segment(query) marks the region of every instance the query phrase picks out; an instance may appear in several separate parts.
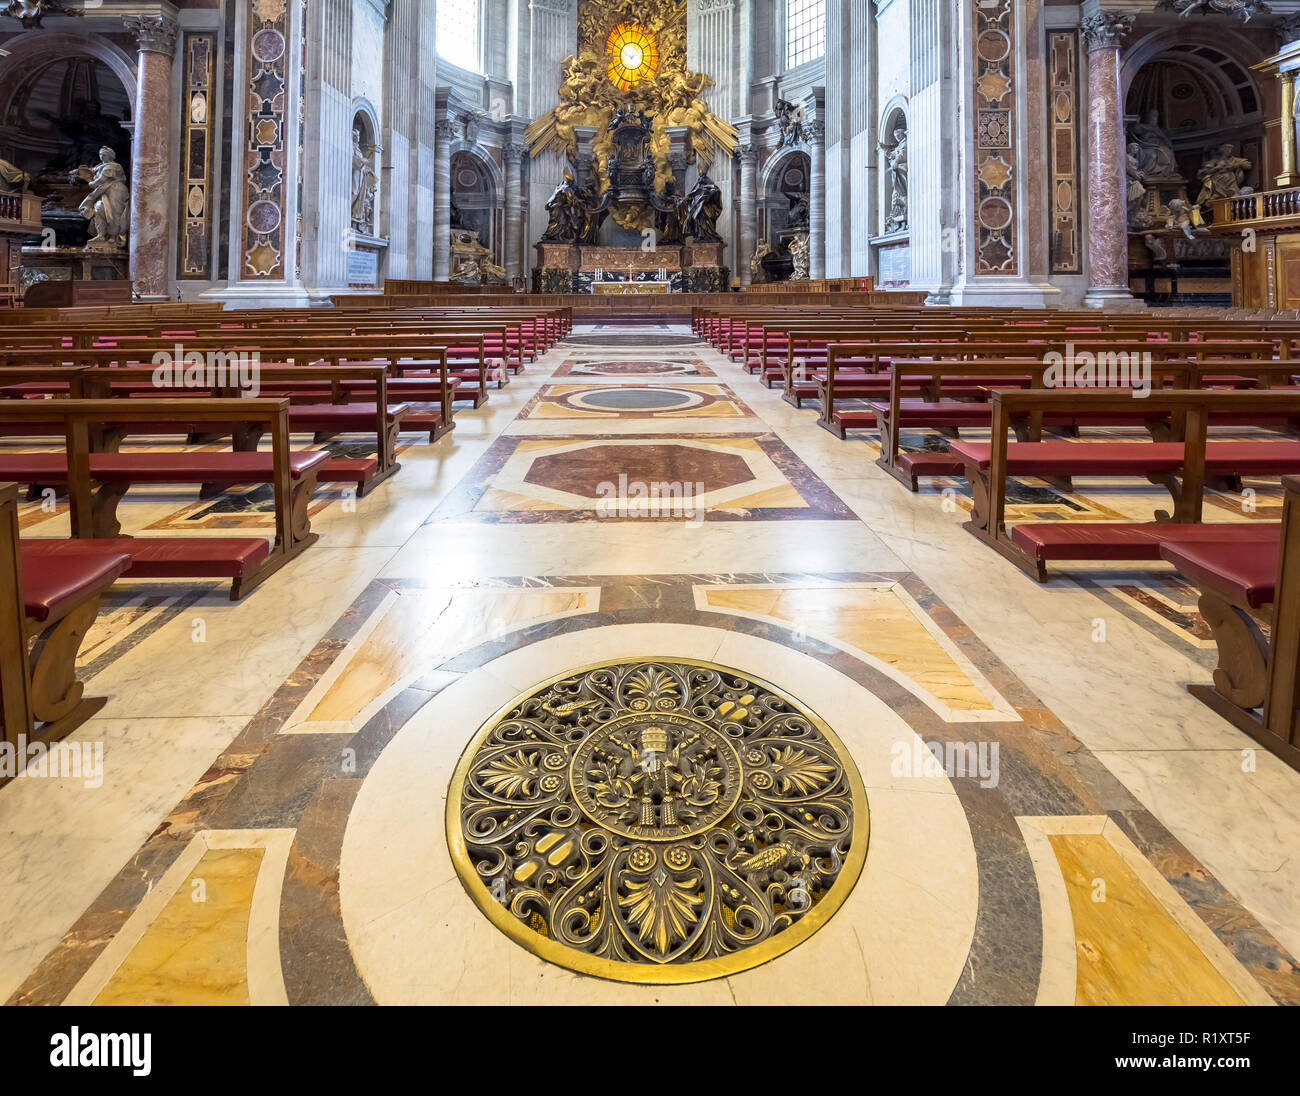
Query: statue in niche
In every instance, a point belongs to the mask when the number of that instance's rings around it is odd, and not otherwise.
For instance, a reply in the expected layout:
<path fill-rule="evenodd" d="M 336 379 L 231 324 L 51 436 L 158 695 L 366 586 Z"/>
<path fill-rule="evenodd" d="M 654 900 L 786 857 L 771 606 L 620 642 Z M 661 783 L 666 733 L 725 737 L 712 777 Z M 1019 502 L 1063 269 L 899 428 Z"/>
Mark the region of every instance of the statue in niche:
<path fill-rule="evenodd" d="M 706 173 L 701 173 L 696 185 L 687 197 L 687 218 L 686 235 L 693 237 L 696 242 L 722 242 L 717 232 L 717 222 L 722 213 L 723 204 L 721 191 Z"/>
<path fill-rule="evenodd" d="M 775 110 L 781 133 L 781 138 L 778 149 L 807 143 L 806 120 L 806 108 L 804 104 L 798 104 L 778 98 Z"/>
<path fill-rule="evenodd" d="M 376 147 L 363 148 L 361 127 L 353 127 L 351 215 L 352 228 L 369 234 L 373 230 L 374 202 L 378 179 L 371 162 Z"/>
<path fill-rule="evenodd" d="M 790 204 L 787 214 L 785 228 L 808 230 L 810 226 L 810 196 L 805 192 L 786 192 L 786 196 Z"/>
<path fill-rule="evenodd" d="M 582 243 L 587 231 L 588 218 L 584 205 L 584 201 L 571 170 L 566 167 L 563 178 L 546 205 L 550 220 L 542 238 L 543 242 L 558 242 L 572 244 Z"/>
<path fill-rule="evenodd" d="M 773 247 L 766 241 L 762 241 L 758 246 L 750 260 L 751 284 L 764 284 L 768 282 L 768 276 L 763 260 L 773 253 Z"/>
<path fill-rule="evenodd" d="M 7 160 L 0 158 L 0 194 L 5 195 L 21 194 L 26 190 L 31 181 L 31 176 Z"/>
<path fill-rule="evenodd" d="M 901 124 L 892 129 L 893 145 L 881 143 L 879 147 L 886 153 L 886 167 L 888 172 L 890 188 L 890 206 L 884 229 L 885 233 L 904 230 L 908 227 L 908 170 L 907 131 L 905 126 Z"/>
<path fill-rule="evenodd" d="M 1243 188 L 1242 183 L 1246 172 L 1253 166 L 1250 161 L 1238 155 L 1232 142 L 1218 145 L 1217 151 L 1207 154 L 1197 174 L 1202 186 L 1195 204 L 1202 207 L 1217 198 L 1225 198 L 1251 192 L 1251 188 Z"/>
<path fill-rule="evenodd" d="M 794 264 L 794 272 L 791 280 L 810 280 L 810 239 L 808 235 L 800 234 L 792 239 L 789 244 L 789 248 Z"/>
<path fill-rule="evenodd" d="M 71 149 L 52 157 L 45 165 L 44 171 L 62 175 L 74 170 L 97 156 L 99 148 L 106 146 L 112 148 L 120 162 L 130 159 L 131 137 L 123 130 L 119 119 L 103 113 L 100 103 L 93 99 L 78 98 L 74 100 L 72 114 L 57 116 L 44 111 L 34 111 L 37 115 L 45 118 L 72 144 Z"/>
<path fill-rule="evenodd" d="M 1158 112 L 1153 109 L 1147 112 L 1143 119 L 1130 125 L 1128 136 L 1129 145 L 1136 147 L 1138 168 L 1142 176 L 1152 180 L 1175 179 L 1181 178 L 1179 172 L 1173 147 L 1168 137 L 1157 123 Z"/>
<path fill-rule="evenodd" d="M 1146 180 L 1139 165 L 1138 150 L 1135 145 L 1129 144 L 1126 150 L 1126 195 L 1129 226 L 1136 228 L 1151 228 L 1151 218 L 1149 213 L 1144 207 L 1147 190 Z"/>
<path fill-rule="evenodd" d="M 125 247 L 130 217 L 130 195 L 125 174 L 112 149 L 106 146 L 99 150 L 99 165 L 93 168 L 84 164 L 71 174 L 69 181 L 81 180 L 90 183 L 91 191 L 80 204 L 79 213 L 94 224 L 95 234 L 85 246 L 85 251 L 117 251 Z"/>
<path fill-rule="evenodd" d="M 453 272 L 450 279 L 454 283 L 471 286 L 494 285 L 505 285 L 509 279 L 505 268 L 493 262 L 491 250 L 480 243 L 477 232 L 470 230 L 459 230 L 452 233 L 452 246 Z"/>

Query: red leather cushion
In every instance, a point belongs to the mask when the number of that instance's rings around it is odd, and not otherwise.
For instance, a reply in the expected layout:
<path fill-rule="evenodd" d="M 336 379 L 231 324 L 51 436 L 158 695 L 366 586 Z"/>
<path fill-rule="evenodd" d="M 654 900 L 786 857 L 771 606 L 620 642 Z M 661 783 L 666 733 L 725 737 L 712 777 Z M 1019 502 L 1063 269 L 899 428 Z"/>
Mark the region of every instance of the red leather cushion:
<path fill-rule="evenodd" d="M 271 544 L 261 536 L 243 538 L 194 536 L 161 538 L 35 539 L 22 541 L 25 561 L 27 551 L 54 557 L 83 554 L 89 549 L 125 553 L 129 561 L 126 578 L 176 578 L 239 577 L 253 570 L 269 556 Z"/>
<path fill-rule="evenodd" d="M 376 403 L 318 404 L 291 406 L 288 417 L 292 430 L 340 430 L 363 431 L 374 430 L 376 419 Z M 388 405 L 387 412 L 388 422 L 399 420 L 411 410 L 407 404 Z"/>
<path fill-rule="evenodd" d="M 377 458 L 332 458 L 325 463 L 318 474 L 318 481 L 322 483 L 364 483 L 376 474 L 379 466 Z"/>
<path fill-rule="evenodd" d="M 21 483 L 62 484 L 67 480 L 66 459 L 64 453 L 13 453 L 0 455 L 0 480 Z"/>
<path fill-rule="evenodd" d="M 162 484 L 187 483 L 269 483 L 274 475 L 274 461 L 272 452 L 249 452 L 183 453 L 179 452 L 91 454 L 90 471 L 93 478 L 101 482 L 114 481 Z M 292 451 L 289 457 L 290 476 L 295 480 L 324 463 L 330 456 L 325 450 Z"/>
<path fill-rule="evenodd" d="M 935 425 L 939 426 L 962 425 L 989 425 L 991 412 L 987 404 L 966 403 L 954 401 L 942 401 L 934 402 L 915 399 L 900 400 L 899 419 L 901 425 Z M 881 416 L 889 413 L 889 403 L 881 401 L 873 401 L 868 405 Z"/>
<path fill-rule="evenodd" d="M 899 453 L 899 465 L 910 474 L 916 476 L 938 476 L 961 475 L 964 465 L 961 460 L 944 453 L 918 452 Z"/>
<path fill-rule="evenodd" d="M 872 413 L 863 411 L 852 411 L 846 412 L 836 411 L 833 417 L 836 424 L 843 428 L 848 429 L 858 428 L 867 429 L 875 428 L 877 424 L 876 416 Z"/>
<path fill-rule="evenodd" d="M 1206 474 L 1232 474 L 1268 476 L 1300 473 L 1300 440 L 1289 441 L 1234 442 L 1230 441 L 1210 441 L 1206 447 Z"/>
<path fill-rule="evenodd" d="M 1279 552 L 1279 542 L 1245 542 L 1235 541 L 1202 543 L 1178 541 L 1161 545 L 1161 556 L 1204 590 L 1216 592 L 1235 602 L 1257 609 L 1274 601 Z"/>
<path fill-rule="evenodd" d="M 22 594 L 25 612 L 29 618 L 39 621 L 58 619 L 77 604 L 107 588 L 131 564 L 131 556 L 117 547 L 100 546 L 86 547 L 86 542 L 62 542 L 76 544 L 81 550 L 55 555 L 30 547 L 33 542 L 21 541 Z"/>
<path fill-rule="evenodd" d="M 1010 475 L 1144 475 L 1149 472 L 1180 470 L 1185 449 L 1181 443 L 1131 443 L 1047 441 L 1035 443 L 1009 443 L 1007 449 L 1007 468 Z M 955 440 L 949 447 L 950 451 L 978 464 L 983 469 L 990 466 L 990 444 Z"/>
<path fill-rule="evenodd" d="M 1207 524 L 1145 523 L 1057 522 L 1053 523 L 1021 523 L 1011 530 L 1011 539 L 1015 544 L 1038 561 L 1065 560 L 1133 561 L 1138 560 L 1160 560 L 1160 546 L 1167 541 L 1198 542 L 1277 543 L 1280 535 L 1280 523 L 1219 523 Z"/>

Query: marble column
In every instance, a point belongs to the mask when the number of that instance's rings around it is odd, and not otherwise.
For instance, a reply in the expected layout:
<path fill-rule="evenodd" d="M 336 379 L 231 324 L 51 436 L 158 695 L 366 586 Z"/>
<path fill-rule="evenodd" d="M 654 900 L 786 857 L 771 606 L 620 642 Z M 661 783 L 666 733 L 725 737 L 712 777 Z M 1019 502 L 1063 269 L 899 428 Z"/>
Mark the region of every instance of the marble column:
<path fill-rule="evenodd" d="M 525 145 L 512 143 L 506 146 L 503 152 L 506 170 L 505 195 L 505 265 L 511 281 L 524 275 L 523 258 L 522 188 L 522 163 L 527 154 Z"/>
<path fill-rule="evenodd" d="M 814 280 L 824 279 L 826 275 L 826 168 L 825 125 L 823 121 L 817 120 L 807 126 L 811 165 L 810 198 L 810 278 Z"/>
<path fill-rule="evenodd" d="M 756 187 L 758 150 L 753 144 L 739 146 L 736 153 L 740 166 L 739 233 L 739 244 L 736 262 L 741 284 L 747 286 L 752 282 L 750 263 L 757 246 L 757 196 Z"/>
<path fill-rule="evenodd" d="M 450 147 L 454 134 L 454 127 L 448 119 L 437 122 L 435 133 L 434 196 L 434 249 L 433 280 L 447 282 L 450 277 L 450 242 L 451 198 Z"/>
<path fill-rule="evenodd" d="M 1102 308 L 1108 300 L 1131 298 L 1128 282 L 1126 173 L 1120 73 L 1120 40 L 1133 29 L 1134 14 L 1102 12 L 1087 16 L 1080 25 L 1088 51 L 1088 86 L 1089 108 L 1088 133 L 1089 179 L 1087 228 L 1088 288 L 1083 303 L 1090 307 Z"/>
<path fill-rule="evenodd" d="M 1278 73 L 1281 95 L 1280 124 L 1281 152 L 1281 173 L 1274 179 L 1277 187 L 1293 187 L 1300 183 L 1300 175 L 1296 171 L 1295 81 L 1298 75 L 1295 71 Z"/>
<path fill-rule="evenodd" d="M 134 122 L 130 187 L 131 191 L 129 268 L 136 295 L 143 301 L 164 301 L 169 299 L 168 263 L 170 252 L 172 213 L 176 190 L 171 153 L 171 136 L 175 120 L 172 116 L 172 66 L 179 25 L 167 15 L 128 16 L 122 21 L 137 40 L 137 98 Z"/>

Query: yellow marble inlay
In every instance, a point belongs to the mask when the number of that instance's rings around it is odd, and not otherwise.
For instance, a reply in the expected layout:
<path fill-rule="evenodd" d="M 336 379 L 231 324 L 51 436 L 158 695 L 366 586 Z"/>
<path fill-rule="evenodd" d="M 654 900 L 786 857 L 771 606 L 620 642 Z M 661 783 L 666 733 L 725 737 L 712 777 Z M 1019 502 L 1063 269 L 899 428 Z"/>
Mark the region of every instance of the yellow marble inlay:
<path fill-rule="evenodd" d="M 1108 839 L 1100 834 L 1053 834 L 1049 837 L 1067 887 L 1074 926 L 1077 956 L 1076 1004 L 1084 1005 L 1237 1005 L 1244 1001 L 1128 865 Z"/>
<path fill-rule="evenodd" d="M 208 849 L 93 1002 L 102 1005 L 248 1005 L 250 999 L 247 975 L 248 928 L 253 894 L 265 849 Z"/>
<path fill-rule="evenodd" d="M 827 637 L 868 654 L 889 665 L 956 711 L 990 710 L 994 707 L 902 598 L 892 588 L 837 587 L 767 588 L 708 588 L 707 601 L 712 606 L 782 620 L 798 626 L 810 635 Z"/>
<path fill-rule="evenodd" d="M 408 592 L 394 599 L 378 624 L 349 660 L 346 667 L 310 713 L 308 722 L 349 721 L 413 672 L 434 667 L 448 655 L 537 620 L 590 608 L 587 591 L 545 590 L 480 590 L 444 591 Z"/>

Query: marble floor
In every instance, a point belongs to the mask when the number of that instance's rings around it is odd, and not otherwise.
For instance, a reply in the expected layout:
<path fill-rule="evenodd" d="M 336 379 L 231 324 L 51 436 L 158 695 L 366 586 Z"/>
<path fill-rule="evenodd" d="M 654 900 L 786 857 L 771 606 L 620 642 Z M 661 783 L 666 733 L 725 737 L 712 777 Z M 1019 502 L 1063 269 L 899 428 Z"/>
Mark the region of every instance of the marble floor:
<path fill-rule="evenodd" d="M 0 998 L 13 1003 L 1000 1003 L 1043 1004 L 1300 1003 L 1300 777 L 1192 699 L 1183 685 L 1208 679 L 1214 653 L 1192 591 L 1163 566 L 1087 567 L 1040 587 L 961 529 L 971 502 L 962 482 L 933 480 L 914 496 L 876 467 L 874 434 L 841 442 L 683 328 L 585 328 L 518 375 L 435 445 L 404 435 L 400 472 L 362 500 L 322 489 L 311 514 L 321 541 L 237 605 L 219 583 L 119 583 L 82 650 L 89 691 L 110 701 L 72 740 L 103 747 L 96 779 L 25 776 L 0 790 Z M 484 728 L 554 681 L 541 702 L 569 727 L 586 725 L 582 701 L 556 706 L 578 671 L 659 660 L 721 667 L 772 687 L 838 744 L 835 759 L 820 767 L 793 746 L 776 753 L 778 778 L 801 794 L 838 764 L 857 794 L 853 833 L 829 859 L 845 868 L 801 921 L 787 864 L 734 880 L 779 887 L 792 945 L 692 982 L 627 980 L 552 961 L 518 935 L 564 935 L 464 874 L 450 797 Z M 224 533 L 271 529 L 265 498 L 245 491 L 205 500 L 162 488 L 131 493 L 119 507 L 124 529 Z M 1127 484 L 1079 480 L 1072 495 L 1033 481 L 1020 484 L 1009 516 L 1052 520 L 1147 515 L 1165 499 Z M 523 851 L 556 876 L 575 871 L 569 819 Z M 20 515 L 26 536 L 66 531 L 63 506 L 31 502 Z M 497 767 L 494 788 L 524 788 L 544 770 L 519 751 Z M 741 729 L 761 702 L 750 692 L 715 709 Z M 1274 517 L 1275 492 L 1255 484 L 1249 514 Z M 1241 497 L 1222 494 L 1208 510 L 1240 518 Z M 689 921 L 695 892 L 664 899 Z M 721 940 L 741 923 L 730 913 L 716 925 Z M 645 940 L 672 941 L 671 917 Z"/>

